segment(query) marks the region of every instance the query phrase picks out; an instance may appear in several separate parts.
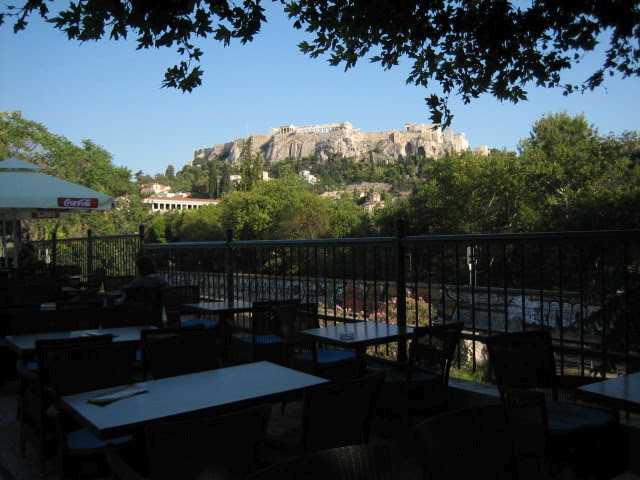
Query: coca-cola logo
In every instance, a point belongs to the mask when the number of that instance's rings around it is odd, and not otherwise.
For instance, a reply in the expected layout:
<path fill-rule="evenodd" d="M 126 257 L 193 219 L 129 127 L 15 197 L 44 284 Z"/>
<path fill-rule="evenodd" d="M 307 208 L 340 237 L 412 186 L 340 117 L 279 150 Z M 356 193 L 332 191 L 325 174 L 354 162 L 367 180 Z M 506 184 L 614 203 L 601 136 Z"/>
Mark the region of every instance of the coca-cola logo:
<path fill-rule="evenodd" d="M 68 208 L 98 208 L 98 199 L 94 198 L 78 198 L 60 197 L 57 199 L 59 207 Z"/>

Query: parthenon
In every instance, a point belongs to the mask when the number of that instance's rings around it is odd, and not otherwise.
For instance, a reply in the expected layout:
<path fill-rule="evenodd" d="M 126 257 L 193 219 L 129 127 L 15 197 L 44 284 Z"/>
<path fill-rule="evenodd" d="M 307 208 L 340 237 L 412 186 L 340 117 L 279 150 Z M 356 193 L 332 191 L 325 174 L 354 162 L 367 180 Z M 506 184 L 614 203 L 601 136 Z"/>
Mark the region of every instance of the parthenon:
<path fill-rule="evenodd" d="M 291 125 L 286 125 L 271 129 L 272 134 L 305 133 L 329 133 L 333 131 L 342 130 L 350 131 L 354 129 L 350 122 L 340 122 L 342 123 L 337 123 L 313 125 L 299 126 Z"/>

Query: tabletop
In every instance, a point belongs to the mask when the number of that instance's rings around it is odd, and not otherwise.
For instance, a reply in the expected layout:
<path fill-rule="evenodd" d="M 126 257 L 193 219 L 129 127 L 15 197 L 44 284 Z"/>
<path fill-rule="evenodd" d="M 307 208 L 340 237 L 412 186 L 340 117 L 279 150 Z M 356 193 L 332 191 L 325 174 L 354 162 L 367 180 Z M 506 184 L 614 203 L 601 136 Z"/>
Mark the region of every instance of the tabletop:
<path fill-rule="evenodd" d="M 113 388 L 83 393 L 62 398 L 62 406 L 67 410 L 79 421 L 103 438 L 107 438 L 135 431 L 151 421 L 173 418 L 196 412 L 204 413 L 219 408 L 247 402 L 267 400 L 281 394 L 300 390 L 328 382 L 328 380 L 264 361 L 138 383 L 136 385 L 147 390 L 146 393 L 119 400 L 109 405 L 99 406 L 89 403 L 88 400 L 118 390 Z"/>
<path fill-rule="evenodd" d="M 6 339 L 9 346 L 12 350 L 21 355 L 35 352 L 35 344 L 37 340 L 48 340 L 55 339 L 74 338 L 95 335 L 105 335 L 110 334 L 114 336 L 113 342 L 139 342 L 141 339 L 141 331 L 147 329 L 156 329 L 154 326 L 145 325 L 143 326 L 134 326 L 110 328 L 68 331 L 51 332 L 19 335 L 7 336 Z"/>
<path fill-rule="evenodd" d="M 621 408 L 640 409 L 640 372 L 630 374 L 622 375 L 616 378 L 609 379 L 579 387 L 580 390 L 589 394 L 619 405 Z"/>
<path fill-rule="evenodd" d="M 195 311 L 215 314 L 216 313 L 235 313 L 248 312 L 252 310 L 253 306 L 251 302 L 238 301 L 231 303 L 227 301 L 208 301 L 206 302 L 193 303 L 185 304 L 184 306 Z"/>
<path fill-rule="evenodd" d="M 360 322 L 347 323 L 306 330 L 299 332 L 302 334 L 325 342 L 348 347 L 356 348 L 395 341 L 404 337 L 411 335 L 413 331 L 413 327 L 409 326 L 400 328 L 396 325 L 379 322 L 369 321 L 364 321 Z"/>

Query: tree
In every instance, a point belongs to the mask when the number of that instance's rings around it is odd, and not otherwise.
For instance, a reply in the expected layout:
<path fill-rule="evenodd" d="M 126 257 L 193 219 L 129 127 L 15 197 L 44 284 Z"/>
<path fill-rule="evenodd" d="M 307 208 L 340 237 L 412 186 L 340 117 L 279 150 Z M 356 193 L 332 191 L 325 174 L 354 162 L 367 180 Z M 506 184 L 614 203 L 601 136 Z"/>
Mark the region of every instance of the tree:
<path fill-rule="evenodd" d="M 240 188 L 246 191 L 251 190 L 256 184 L 262 180 L 263 163 L 259 152 L 253 152 L 253 145 L 251 137 L 250 137 L 243 142 L 243 144 L 239 158 L 240 164 L 240 171 L 241 175 Z"/>
<path fill-rule="evenodd" d="M 352 68 L 360 58 L 368 57 L 385 69 L 398 65 L 403 57 L 414 63 L 406 82 L 429 88 L 438 83 L 443 94 L 431 92 L 426 99 L 433 122 L 449 126 L 452 116 L 447 106 L 447 98 L 452 94 L 460 95 L 465 104 L 487 92 L 498 99 L 516 102 L 527 99 L 527 85 L 561 89 L 565 94 L 597 88 L 608 75 L 640 76 L 640 7 L 637 0 L 560 2 L 537 0 L 523 4 L 494 0 L 428 0 L 363 2 L 300 0 L 280 0 L 295 29 L 304 29 L 313 39 L 299 43 L 300 51 L 313 57 L 327 56 L 330 64 Z M 163 86 L 189 92 L 201 85 L 203 72 L 198 63 L 203 53 L 195 44 L 196 39 L 209 37 L 228 45 L 236 38 L 245 43 L 252 41 L 266 20 L 260 0 L 248 0 L 239 4 L 223 0 L 152 2 L 137 0 L 123 1 L 77 0 L 51 14 L 46 0 L 28 0 L 20 6 L 8 5 L 0 14 L 0 23 L 12 16 L 15 33 L 26 28 L 30 16 L 35 12 L 73 40 L 84 42 L 106 37 L 117 40 L 131 34 L 136 35 L 138 49 L 174 47 L 184 59 L 165 71 Z M 566 84 L 561 75 L 577 64 L 585 53 L 592 52 L 602 43 L 606 46 L 600 66 L 580 84 Z"/>
<path fill-rule="evenodd" d="M 56 228 L 61 236 L 83 234 L 89 226 L 97 234 L 131 233 L 137 231 L 138 225 L 148 217 L 148 213 L 139 196 L 137 185 L 131 181 L 131 172 L 126 168 L 114 166 L 109 152 L 90 140 L 82 140 L 79 146 L 60 135 L 53 134 L 43 125 L 24 118 L 20 112 L 0 112 L 0 158 L 15 156 L 39 165 L 43 172 L 107 193 L 117 198 L 117 207 L 111 211 L 92 215 L 73 215 L 54 221 L 39 221 L 40 231 L 44 234 Z"/>
<path fill-rule="evenodd" d="M 219 198 L 219 172 L 218 159 L 213 159 L 208 161 L 208 190 L 209 198 Z"/>
<path fill-rule="evenodd" d="M 165 172 L 165 177 L 170 181 L 174 179 L 175 177 L 175 168 L 173 165 L 169 164 L 166 169 Z"/>

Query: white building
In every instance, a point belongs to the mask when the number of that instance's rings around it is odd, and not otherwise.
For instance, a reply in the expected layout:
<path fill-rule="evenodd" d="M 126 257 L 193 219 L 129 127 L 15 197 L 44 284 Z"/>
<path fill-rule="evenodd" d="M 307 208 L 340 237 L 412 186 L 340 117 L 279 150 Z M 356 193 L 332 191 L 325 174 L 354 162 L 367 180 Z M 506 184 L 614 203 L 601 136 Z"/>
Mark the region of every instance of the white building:
<path fill-rule="evenodd" d="M 182 196 L 178 197 L 158 196 L 150 196 L 143 199 L 143 203 L 148 204 L 152 213 L 163 213 L 172 210 L 178 210 L 182 211 L 187 210 L 192 210 L 201 208 L 205 206 L 216 205 L 221 201 L 217 199 L 206 199 L 186 197 Z"/>
<path fill-rule="evenodd" d="M 170 186 L 158 183 L 153 183 L 149 184 L 143 184 L 140 189 L 140 193 L 143 195 L 156 195 L 169 193 L 171 190 Z"/>
<path fill-rule="evenodd" d="M 308 183 L 314 185 L 318 183 L 319 179 L 308 170 L 302 170 L 300 173 L 300 177 Z"/>

